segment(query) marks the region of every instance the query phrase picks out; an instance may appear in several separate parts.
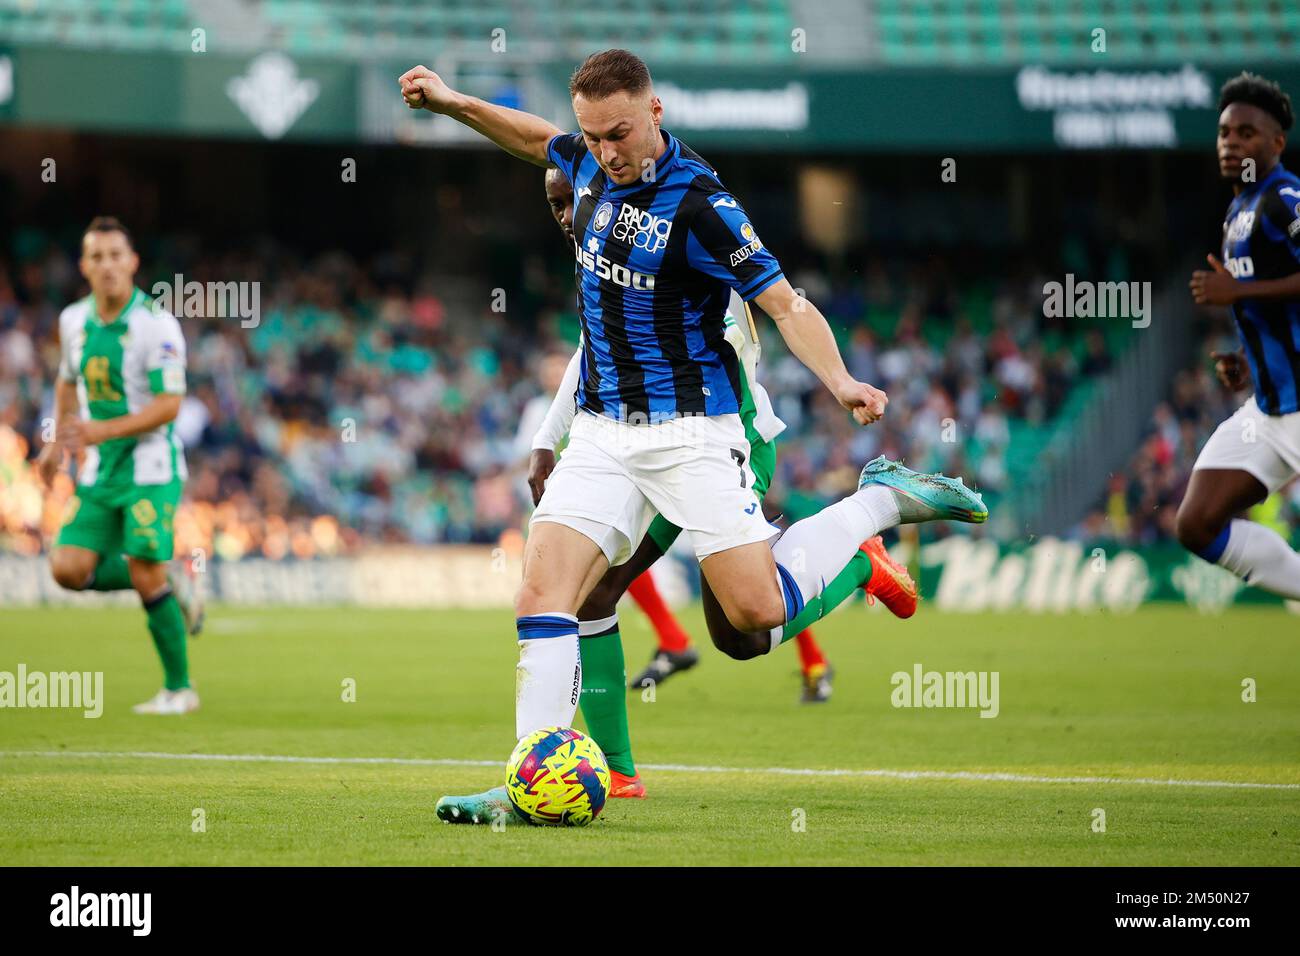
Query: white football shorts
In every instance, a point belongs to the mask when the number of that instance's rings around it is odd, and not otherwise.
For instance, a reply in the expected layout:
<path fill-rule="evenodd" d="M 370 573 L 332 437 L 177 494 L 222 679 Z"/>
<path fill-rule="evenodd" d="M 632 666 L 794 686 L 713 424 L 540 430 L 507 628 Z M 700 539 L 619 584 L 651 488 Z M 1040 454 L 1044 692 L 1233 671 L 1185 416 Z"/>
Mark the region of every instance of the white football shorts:
<path fill-rule="evenodd" d="M 1213 469 L 1240 470 L 1251 474 L 1272 493 L 1300 473 L 1300 412 L 1271 416 L 1261 412 L 1253 395 L 1231 416 L 1219 425 L 1203 447 L 1194 465 L 1194 470 Z"/>
<path fill-rule="evenodd" d="M 754 476 L 749 463 L 750 446 L 739 414 L 677 418 L 653 424 L 631 424 L 579 409 L 572 425 L 569 440 L 530 521 L 564 524 L 594 540 L 612 565 L 625 563 L 636 549 L 657 512 L 688 533 L 698 559 L 738 546 L 767 540 L 778 532 L 765 520 L 760 502 L 753 490 Z"/>

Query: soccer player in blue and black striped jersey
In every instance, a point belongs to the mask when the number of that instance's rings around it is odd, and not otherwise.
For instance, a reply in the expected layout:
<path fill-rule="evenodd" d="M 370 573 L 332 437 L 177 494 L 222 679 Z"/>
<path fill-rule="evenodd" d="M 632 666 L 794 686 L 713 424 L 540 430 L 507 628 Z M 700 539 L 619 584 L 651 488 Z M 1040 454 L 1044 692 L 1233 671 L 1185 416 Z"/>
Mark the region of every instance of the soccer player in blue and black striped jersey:
<path fill-rule="evenodd" d="M 1214 354 L 1217 375 L 1224 385 L 1236 391 L 1246 386 L 1246 368 L 1255 385 L 1254 395 L 1215 431 L 1200 453 L 1177 518 L 1177 535 L 1184 546 L 1208 561 L 1224 566 L 1247 583 L 1290 599 L 1300 599 L 1300 556 L 1273 529 L 1235 517 L 1300 475 L 1300 180 L 1279 162 L 1294 118 L 1290 98 L 1274 83 L 1246 72 L 1227 82 L 1221 91 L 1217 146 L 1221 176 L 1232 183 L 1234 195 L 1223 224 L 1222 261 L 1208 255 L 1212 271 L 1196 271 L 1190 283 L 1196 303 L 1231 306 L 1244 352 Z"/>
<path fill-rule="evenodd" d="M 741 417 L 742 378 L 738 354 L 726 339 L 725 312 L 732 289 L 772 317 L 792 353 L 811 369 L 859 424 L 871 424 L 885 414 L 886 394 L 850 376 L 822 313 L 793 289 L 739 202 L 702 158 L 660 126 L 663 110 L 644 62 L 626 50 L 610 50 L 590 56 L 571 78 L 572 107 L 581 132 L 568 135 L 541 118 L 458 93 L 425 67 L 415 67 L 398 80 L 407 106 L 451 116 L 522 160 L 558 167 L 575 188 L 574 247 L 584 351 L 570 441 L 532 517 L 516 611 L 520 657 L 517 671 L 516 732 L 520 738 L 544 727 L 572 725 L 581 686 L 577 610 L 608 568 L 628 561 L 656 513 L 688 533 L 711 601 L 722 612 L 708 619 L 715 645 L 743 660 L 771 651 L 818 618 L 825 587 L 856 557 L 861 543 L 900 523 L 950 519 L 979 523 L 988 517 L 983 501 L 956 479 L 919 474 L 880 457 L 863 468 L 857 492 L 778 534 L 763 518 Z M 438 815 L 453 822 L 487 822 L 504 806 L 499 790 L 464 798 L 445 798 Z"/>

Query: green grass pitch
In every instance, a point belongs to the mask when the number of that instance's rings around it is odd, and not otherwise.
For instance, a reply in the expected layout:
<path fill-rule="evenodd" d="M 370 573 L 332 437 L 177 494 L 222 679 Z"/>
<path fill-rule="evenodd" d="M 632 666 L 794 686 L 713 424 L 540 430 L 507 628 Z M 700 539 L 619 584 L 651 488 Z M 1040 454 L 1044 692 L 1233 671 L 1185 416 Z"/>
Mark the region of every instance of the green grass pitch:
<path fill-rule="evenodd" d="M 496 785 L 503 763 L 513 744 L 514 635 L 510 613 L 214 608 L 208 633 L 191 645 L 191 666 L 204 709 L 185 718 L 136 717 L 129 708 L 155 691 L 161 676 L 139 611 L 132 608 L 5 609 L 0 614 L 0 671 L 103 671 L 105 703 L 99 720 L 68 710 L 0 709 L 0 859 L 8 864 L 261 865 L 765 864 L 1296 865 L 1300 858 L 1300 624 L 1283 610 L 1243 609 L 1215 617 L 1175 608 L 1147 609 L 1130 616 L 945 615 L 925 607 L 908 623 L 856 604 L 816 628 L 837 672 L 835 699 L 824 706 L 800 706 L 794 648 L 742 664 L 707 648 L 698 668 L 661 686 L 653 702 L 629 695 L 634 745 L 650 795 L 646 801 L 612 801 L 586 830 L 446 826 L 433 817 L 435 798 Z M 1000 714 L 983 720 L 975 710 L 894 708 L 889 677 L 918 663 L 927 670 L 999 672 Z M 623 614 L 629 671 L 648 659 L 653 639 L 638 611 Z M 177 754 L 379 759 L 369 763 L 181 759 Z M 776 773 L 764 769 L 934 771 L 938 776 Z M 1266 789 L 1117 782 L 1138 779 L 1284 784 Z M 1077 783 L 990 778 L 995 775 L 1094 779 Z M 698 610 L 690 609 L 683 622 L 707 644 Z M 1257 701 L 1242 701 L 1243 679 L 1256 681 Z M 356 680 L 356 702 L 342 701 L 347 678 Z M 194 832 L 195 810 L 203 810 L 204 832 Z"/>

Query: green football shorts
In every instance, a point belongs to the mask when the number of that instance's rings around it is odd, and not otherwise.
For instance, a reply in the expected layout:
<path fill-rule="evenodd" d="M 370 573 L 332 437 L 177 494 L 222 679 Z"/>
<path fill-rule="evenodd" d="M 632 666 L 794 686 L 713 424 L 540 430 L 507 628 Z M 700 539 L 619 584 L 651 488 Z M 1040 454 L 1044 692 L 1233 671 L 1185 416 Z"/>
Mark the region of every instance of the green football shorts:
<path fill-rule="evenodd" d="M 103 554 L 121 553 L 133 558 L 160 562 L 172 560 L 174 547 L 173 523 L 182 492 L 183 482 L 175 481 L 161 485 L 138 485 L 110 492 L 91 486 L 78 486 L 76 495 L 68 501 L 63 524 L 56 541 L 56 546 L 77 546 Z"/>

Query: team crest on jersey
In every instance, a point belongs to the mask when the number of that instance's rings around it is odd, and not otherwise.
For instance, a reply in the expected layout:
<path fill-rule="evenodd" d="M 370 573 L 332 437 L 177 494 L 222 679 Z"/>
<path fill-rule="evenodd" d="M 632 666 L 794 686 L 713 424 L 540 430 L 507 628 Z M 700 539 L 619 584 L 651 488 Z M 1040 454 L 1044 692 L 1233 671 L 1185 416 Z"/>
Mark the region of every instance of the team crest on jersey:
<path fill-rule="evenodd" d="M 598 233 L 603 232 L 608 225 L 613 215 L 613 204 L 607 201 L 601 204 L 594 215 L 592 225 L 593 230 Z"/>

